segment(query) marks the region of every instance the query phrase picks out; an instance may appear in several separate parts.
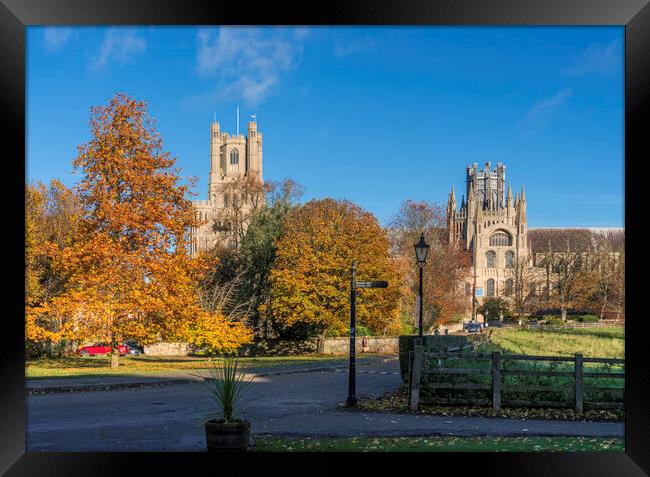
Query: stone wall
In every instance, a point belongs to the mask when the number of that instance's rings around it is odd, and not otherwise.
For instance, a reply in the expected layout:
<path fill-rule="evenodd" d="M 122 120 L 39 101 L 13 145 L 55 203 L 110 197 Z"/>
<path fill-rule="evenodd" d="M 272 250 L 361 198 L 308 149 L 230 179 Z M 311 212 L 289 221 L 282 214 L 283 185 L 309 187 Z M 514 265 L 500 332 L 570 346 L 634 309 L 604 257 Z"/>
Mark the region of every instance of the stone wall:
<path fill-rule="evenodd" d="M 363 347 L 364 337 L 356 337 L 355 350 L 357 354 L 361 354 L 365 352 L 373 353 L 392 354 L 398 354 L 399 344 L 397 337 L 366 337 L 366 348 Z M 339 354 L 349 354 L 349 347 L 350 337 L 335 337 L 333 338 L 326 338 L 321 341 L 318 352 L 322 354 L 338 355 Z"/>
<path fill-rule="evenodd" d="M 163 342 L 150 345 L 144 345 L 144 354 L 154 356 L 186 356 L 190 354 L 191 349 L 189 343 L 172 343 Z"/>
<path fill-rule="evenodd" d="M 238 351 L 238 356 L 290 356 L 308 354 L 345 355 L 349 354 L 349 337 L 323 338 L 301 341 L 263 340 L 242 346 Z M 364 337 L 358 337 L 356 341 L 356 350 L 357 354 L 367 353 L 398 354 L 399 344 L 397 337 L 366 337 L 364 346 Z M 144 354 L 154 356 L 187 356 L 196 351 L 193 347 L 186 343 L 158 343 L 144 346 Z"/>
<path fill-rule="evenodd" d="M 463 324 L 461 321 L 460 323 L 456 323 L 442 324 L 438 325 L 437 328 L 441 334 L 444 334 L 444 329 L 448 329 L 449 333 L 460 332 L 464 331 L 463 330 Z M 436 329 L 435 328 L 436 327 L 432 328 L 430 333 L 434 333 L 432 332 Z"/>
<path fill-rule="evenodd" d="M 314 338 L 313 340 L 297 341 L 275 340 L 261 340 L 241 347 L 238 351 L 238 356 L 290 356 L 314 353 L 318 351 L 318 341 Z"/>

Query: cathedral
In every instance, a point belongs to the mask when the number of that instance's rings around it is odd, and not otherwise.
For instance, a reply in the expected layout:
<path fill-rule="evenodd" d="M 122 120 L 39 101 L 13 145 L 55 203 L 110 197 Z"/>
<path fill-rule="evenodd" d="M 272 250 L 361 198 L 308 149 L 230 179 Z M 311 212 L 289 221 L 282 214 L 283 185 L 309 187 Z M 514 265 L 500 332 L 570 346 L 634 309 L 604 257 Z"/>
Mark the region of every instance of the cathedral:
<path fill-rule="evenodd" d="M 223 213 L 228 207 L 233 205 L 233 201 L 241 200 L 246 208 L 246 198 L 227 193 L 226 185 L 242 178 L 254 177 L 262 181 L 262 134 L 258 131 L 255 116 L 251 116 L 248 126 L 247 135 L 231 134 L 221 131 L 219 121 L 213 121 L 210 128 L 210 170 L 208 184 L 208 200 L 198 200 L 192 201 L 193 208 L 202 224 L 192 230 L 191 251 L 193 255 L 199 251 L 212 249 L 216 244 L 223 244 L 228 235 L 229 224 L 222 222 Z"/>
<path fill-rule="evenodd" d="M 506 188 L 505 166 L 499 162 L 493 169 L 491 163 L 487 162 L 484 169 L 479 170 L 477 162 L 466 167 L 466 190 L 458 210 L 453 186 L 449 195 L 447 209 L 447 224 L 450 241 L 462 245 L 471 252 L 472 264 L 470 275 L 464 285 L 467 297 L 472 295 L 480 299 L 484 297 L 510 295 L 513 289 L 513 272 L 517 263 L 527 264 L 529 259 L 529 250 L 527 234 L 526 203 L 524 188 L 514 196 L 510 185 Z"/>

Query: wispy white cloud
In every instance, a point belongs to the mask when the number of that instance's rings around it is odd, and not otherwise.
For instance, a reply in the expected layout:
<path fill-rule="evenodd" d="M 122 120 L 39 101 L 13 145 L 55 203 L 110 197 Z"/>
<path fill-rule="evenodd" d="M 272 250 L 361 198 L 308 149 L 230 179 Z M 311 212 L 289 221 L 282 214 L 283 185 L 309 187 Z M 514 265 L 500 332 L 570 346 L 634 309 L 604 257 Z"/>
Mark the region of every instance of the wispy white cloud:
<path fill-rule="evenodd" d="M 341 40 L 336 43 L 334 47 L 334 57 L 340 58 L 365 51 L 371 50 L 375 48 L 375 42 L 373 38 L 367 36 L 354 39 L 348 39 L 344 42 Z"/>
<path fill-rule="evenodd" d="M 91 61 L 90 65 L 92 69 L 99 69 L 111 63 L 115 63 L 122 65 L 129 63 L 138 55 L 147 50 L 146 40 L 139 35 L 135 29 L 125 28 L 110 28 L 106 32 L 102 43 L 97 53 Z"/>
<path fill-rule="evenodd" d="M 565 89 L 558 92 L 551 97 L 540 100 L 533 104 L 526 114 L 525 121 L 526 125 L 541 128 L 559 107 L 560 108 L 572 95 L 572 89 Z"/>
<path fill-rule="evenodd" d="M 622 41 L 618 38 L 606 44 L 593 43 L 582 52 L 576 60 L 574 64 L 567 68 L 564 73 L 569 76 L 582 76 L 590 74 L 606 74 L 623 70 L 623 54 Z"/>
<path fill-rule="evenodd" d="M 44 46 L 47 51 L 51 53 L 61 50 L 68 42 L 72 35 L 72 28 L 56 27 L 46 27 L 43 31 L 43 36 Z"/>
<path fill-rule="evenodd" d="M 253 28 L 221 27 L 200 30 L 198 34 L 197 71 L 201 76 L 217 79 L 217 88 L 211 92 L 192 98 L 185 102 L 194 102 L 204 100 L 234 99 L 241 98 L 249 105 L 257 105 L 279 85 L 283 75 L 297 64 L 302 54 L 302 40 L 309 35 L 307 29 L 285 29 L 273 28 L 265 29 Z"/>
<path fill-rule="evenodd" d="M 307 27 L 295 27 L 293 30 L 293 34 L 296 39 L 301 40 L 302 40 L 311 36 L 311 29 Z"/>

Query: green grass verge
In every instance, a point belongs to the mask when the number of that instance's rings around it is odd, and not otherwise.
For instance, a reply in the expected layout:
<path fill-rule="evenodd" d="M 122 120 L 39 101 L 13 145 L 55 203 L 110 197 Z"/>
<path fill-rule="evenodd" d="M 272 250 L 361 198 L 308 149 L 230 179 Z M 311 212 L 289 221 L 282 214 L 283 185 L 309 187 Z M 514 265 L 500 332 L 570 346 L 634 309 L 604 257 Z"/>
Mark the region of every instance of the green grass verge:
<path fill-rule="evenodd" d="M 576 353 L 580 353 L 587 357 L 624 358 L 624 349 L 625 335 L 623 327 L 613 327 L 611 328 L 591 328 L 546 330 L 542 331 L 512 328 L 492 329 L 491 342 L 480 347 L 487 351 L 493 349 L 517 354 L 571 356 Z"/>
<path fill-rule="evenodd" d="M 622 439 L 610 438 L 550 437 L 421 437 L 369 438 L 365 437 L 343 438 L 296 438 L 256 437 L 256 451 L 279 452 L 346 452 L 350 451 L 357 452 L 532 452 L 599 451 L 624 451 L 624 443 Z"/>
<path fill-rule="evenodd" d="M 71 356 L 53 359 L 45 358 L 27 361 L 25 370 L 27 378 L 107 377 L 112 376 L 147 375 L 154 375 L 168 373 L 180 373 L 210 368 L 210 359 L 201 357 L 165 357 L 141 355 L 120 357 L 118 368 L 110 368 L 110 359 L 106 356 L 84 357 Z M 265 367 L 300 366 L 318 363 L 326 364 L 343 364 L 347 362 L 347 358 L 338 356 L 322 355 L 310 355 L 306 356 L 239 358 L 243 366 L 260 368 Z M 356 357 L 359 362 L 374 358 L 387 357 L 384 355 L 365 355 Z"/>
<path fill-rule="evenodd" d="M 515 371 L 519 370 L 573 372 L 573 362 L 521 361 L 507 361 L 507 354 L 546 355 L 570 357 L 577 352 L 587 357 L 624 358 L 624 328 L 563 329 L 538 331 L 515 329 L 494 329 L 489 342 L 478 344 L 476 351 L 484 355 L 478 358 L 470 353 L 458 359 L 426 359 L 425 368 L 478 368 L 489 369 L 491 365 L 490 352 L 499 350 L 503 355 L 501 371 Z M 572 375 L 562 376 L 516 376 L 508 375 L 502 377 L 502 401 L 514 400 L 539 401 L 561 401 L 571 403 L 574 393 L 574 379 Z M 489 386 L 492 378 L 488 375 L 469 374 L 465 375 L 443 374 L 428 374 L 423 377 L 422 399 L 439 403 L 448 398 L 465 398 L 478 404 L 491 401 Z M 584 377 L 586 402 L 621 402 L 623 398 L 623 379 L 603 377 Z M 596 363 L 584 363 L 584 372 L 600 373 L 621 372 L 625 366 Z M 428 383 L 474 384 L 487 386 L 488 390 L 461 390 L 433 389 Z M 516 390 L 516 386 L 535 386 L 544 388 L 536 390 Z"/>

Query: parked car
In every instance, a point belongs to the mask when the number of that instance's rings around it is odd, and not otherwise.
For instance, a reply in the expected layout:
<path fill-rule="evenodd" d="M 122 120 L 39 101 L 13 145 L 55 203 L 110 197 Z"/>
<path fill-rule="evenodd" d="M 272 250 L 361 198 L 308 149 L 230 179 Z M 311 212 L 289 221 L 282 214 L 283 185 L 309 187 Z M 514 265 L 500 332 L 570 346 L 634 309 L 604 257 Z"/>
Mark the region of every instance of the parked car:
<path fill-rule="evenodd" d="M 78 348 L 77 353 L 81 356 L 90 356 L 108 354 L 111 352 L 111 348 L 110 344 L 100 342 L 92 345 L 84 346 Z M 118 345 L 118 351 L 120 356 L 123 356 L 129 353 L 129 347 L 122 345 Z"/>
<path fill-rule="evenodd" d="M 478 333 L 476 332 L 482 333 L 483 331 L 483 327 L 482 323 L 474 322 L 469 322 L 465 330 L 469 333 Z"/>
<path fill-rule="evenodd" d="M 130 354 L 135 356 L 140 355 L 144 353 L 144 351 L 143 347 L 139 345 L 133 340 L 129 340 L 124 343 L 124 344 L 128 349 Z"/>

